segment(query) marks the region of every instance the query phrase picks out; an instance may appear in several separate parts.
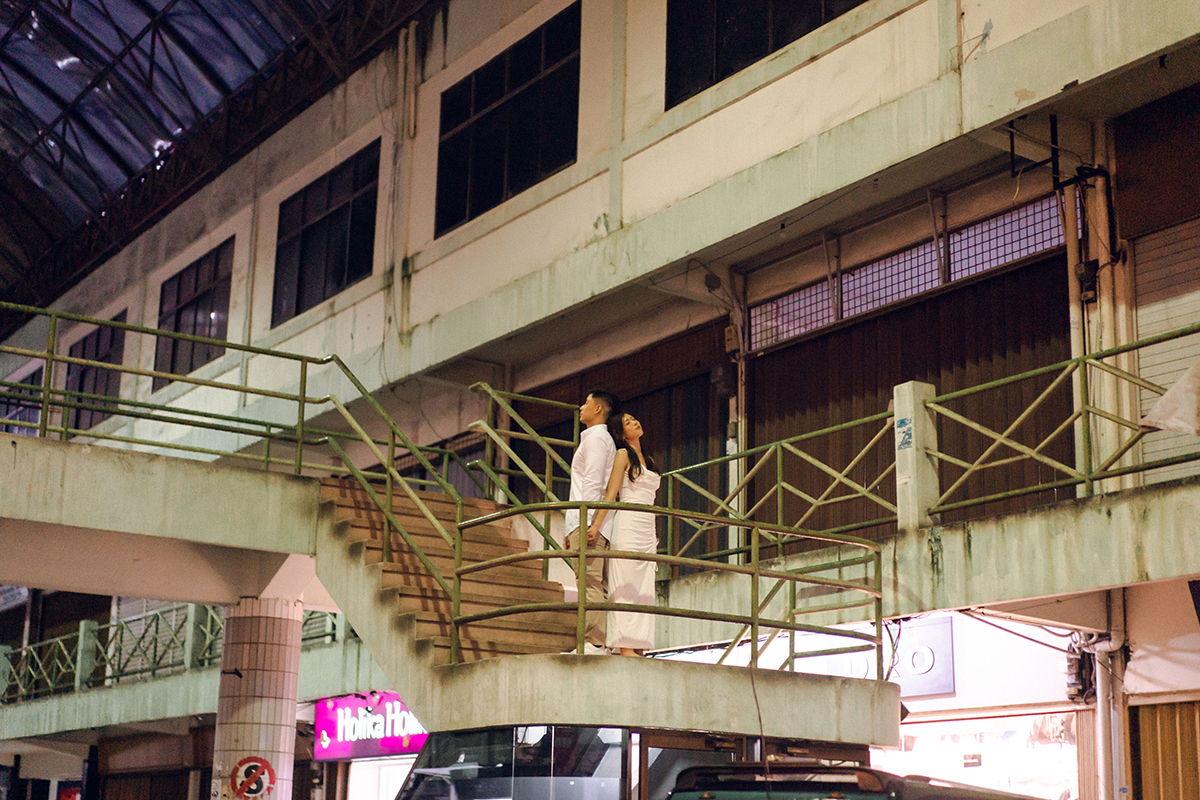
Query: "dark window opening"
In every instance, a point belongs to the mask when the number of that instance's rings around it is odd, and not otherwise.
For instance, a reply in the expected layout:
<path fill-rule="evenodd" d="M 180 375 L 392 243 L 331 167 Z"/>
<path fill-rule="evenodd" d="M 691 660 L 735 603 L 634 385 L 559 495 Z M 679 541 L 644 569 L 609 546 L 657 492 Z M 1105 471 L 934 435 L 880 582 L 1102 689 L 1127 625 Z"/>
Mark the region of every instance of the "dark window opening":
<path fill-rule="evenodd" d="M 671 108 L 807 34 L 866 1 L 864 0 L 668 0 L 667 35 L 666 108 Z"/>
<path fill-rule="evenodd" d="M 161 287 L 158 325 L 159 329 L 176 333 L 223 340 L 227 337 L 228 314 L 233 256 L 234 239 L 230 238 L 164 282 Z M 159 336 L 156 348 L 155 371 L 186 375 L 223 355 L 225 347 Z M 170 378 L 154 377 L 153 390 L 157 391 L 170 383 Z"/>
<path fill-rule="evenodd" d="M 68 363 L 66 388 L 68 393 L 68 401 L 80 405 L 70 411 L 70 428 L 78 431 L 87 430 L 111 416 L 114 404 L 105 402 L 104 398 L 119 398 L 121 373 L 117 370 L 109 369 L 93 364 L 82 364 Z M 124 329 L 102 325 L 68 348 L 68 355 L 72 358 L 121 366 L 123 359 Z M 127 313 L 123 311 L 111 320 L 117 323 L 124 323 Z"/>
<path fill-rule="evenodd" d="M 37 436 L 40 420 L 41 394 L 44 372 L 43 368 L 38 368 L 20 381 L 4 383 L 0 388 L 5 396 L 0 399 L 0 431 L 11 434 Z"/>
<path fill-rule="evenodd" d="M 280 206 L 275 271 L 272 328 L 315 306 L 369 275 L 372 270 L 380 153 L 380 143 L 378 139 L 284 201 Z"/>
<path fill-rule="evenodd" d="M 438 236 L 484 213 L 575 162 L 577 154 L 579 88 L 580 6 L 577 2 L 477 70 L 442 93 L 435 226 Z"/>

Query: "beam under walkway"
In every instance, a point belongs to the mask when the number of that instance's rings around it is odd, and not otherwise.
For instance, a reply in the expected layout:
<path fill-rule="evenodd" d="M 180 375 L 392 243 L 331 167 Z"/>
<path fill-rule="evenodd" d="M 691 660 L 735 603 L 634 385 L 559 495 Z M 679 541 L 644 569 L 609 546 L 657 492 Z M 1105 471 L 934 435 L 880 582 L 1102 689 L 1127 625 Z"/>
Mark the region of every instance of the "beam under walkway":
<path fill-rule="evenodd" d="M 210 604 L 232 604 L 246 596 L 299 596 L 310 609 L 335 610 L 316 580 L 313 562 L 317 526 L 321 523 L 319 482 L 312 478 L 240 469 L 193 460 L 41 438 L 0 434 L 0 553 L 0 584 L 16 585 Z"/>

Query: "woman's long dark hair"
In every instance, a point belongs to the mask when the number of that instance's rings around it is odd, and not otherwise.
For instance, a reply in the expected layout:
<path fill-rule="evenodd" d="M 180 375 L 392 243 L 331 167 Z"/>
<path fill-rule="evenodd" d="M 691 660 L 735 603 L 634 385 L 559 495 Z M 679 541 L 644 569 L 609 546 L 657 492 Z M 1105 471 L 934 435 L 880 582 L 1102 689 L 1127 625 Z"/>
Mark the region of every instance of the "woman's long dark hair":
<path fill-rule="evenodd" d="M 636 481 L 642 472 L 642 465 L 637 452 L 625 441 L 623 427 L 624 412 L 609 415 L 607 422 L 608 429 L 618 450 L 624 449 L 629 459 L 628 476 L 631 482 Z M 649 454 L 643 453 L 647 468 L 652 471 L 656 471 L 656 467 Z"/>

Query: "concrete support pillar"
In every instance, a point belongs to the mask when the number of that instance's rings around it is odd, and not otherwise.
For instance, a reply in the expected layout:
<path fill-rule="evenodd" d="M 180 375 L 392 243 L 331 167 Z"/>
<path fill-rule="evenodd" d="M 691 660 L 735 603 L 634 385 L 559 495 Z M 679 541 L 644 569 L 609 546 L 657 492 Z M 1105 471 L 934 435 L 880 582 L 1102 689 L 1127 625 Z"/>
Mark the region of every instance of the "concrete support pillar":
<path fill-rule="evenodd" d="M 938 501 L 940 494 L 937 464 L 929 452 L 937 450 L 936 422 L 933 413 L 924 404 L 936 396 L 935 386 L 913 381 L 894 387 L 896 475 L 898 529 L 903 532 L 911 532 L 934 525 L 928 509 Z"/>
<path fill-rule="evenodd" d="M 286 799 L 292 796 L 298 670 L 303 607 L 297 600 L 245 598 L 226 612 L 214 751 L 212 799 L 226 800 L 238 797 Z"/>
<path fill-rule="evenodd" d="M 78 646 L 76 651 L 75 692 L 90 688 L 97 662 L 98 638 L 99 623 L 93 620 L 82 620 L 79 624 Z"/>

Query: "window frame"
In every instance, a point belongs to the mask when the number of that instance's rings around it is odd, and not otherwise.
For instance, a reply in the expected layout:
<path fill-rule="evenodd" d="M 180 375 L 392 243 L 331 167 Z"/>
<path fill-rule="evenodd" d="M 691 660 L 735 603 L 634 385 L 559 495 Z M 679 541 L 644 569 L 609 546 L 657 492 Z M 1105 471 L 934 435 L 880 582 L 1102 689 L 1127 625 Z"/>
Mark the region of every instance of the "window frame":
<path fill-rule="evenodd" d="M 125 331 L 123 327 L 101 324 L 69 346 L 68 357 L 108 363 L 118 368 L 123 365 Z M 101 396 L 119 400 L 122 371 L 118 369 L 67 363 L 66 391 Z M 112 416 L 116 406 L 102 401 L 79 398 L 66 398 L 75 402 L 101 406 L 98 408 L 70 408 L 68 428 L 77 431 L 89 430 Z M 127 310 L 123 310 L 109 321 L 122 325 L 126 322 Z M 99 351 L 106 335 L 107 331 L 108 346 L 102 355 Z M 97 384 L 104 380 L 104 391 L 96 391 Z"/>
<path fill-rule="evenodd" d="M 271 310 L 272 329 L 312 309 L 373 274 L 380 177 L 382 169 L 382 139 L 378 137 L 279 203 Z M 330 231 L 344 237 L 340 267 L 330 261 Z M 324 249 L 324 259 L 309 254 Z M 349 190 L 340 184 L 348 177 Z M 345 211 L 344 224 L 337 219 Z M 315 280 L 318 267 L 320 281 Z"/>
<path fill-rule="evenodd" d="M 434 220 L 434 238 L 446 235 L 578 162 L 578 149 L 582 31 L 581 1 L 576 0 L 547 21 L 439 94 L 439 123 Z M 528 61 L 537 39 L 538 69 L 530 72 Z M 512 134 L 518 130 L 528 133 L 532 128 L 534 136 L 518 141 Z M 491 168 L 490 181 L 483 178 L 485 166 Z M 554 110 L 571 109 L 554 119 Z"/>
<path fill-rule="evenodd" d="M 172 275 L 161 283 L 157 328 L 168 332 L 225 340 L 228 333 L 228 315 L 231 291 L 235 238 L 232 236 Z M 156 343 L 154 371 L 185 376 L 224 355 L 225 348 L 212 345 L 202 345 L 168 336 L 159 336 Z M 196 332 L 197 320 L 193 318 L 190 331 L 184 329 L 186 315 L 204 308 L 209 310 L 209 322 L 204 332 Z M 152 391 L 157 392 L 171 383 L 171 378 L 154 376 Z M 189 291 L 189 298 L 181 304 L 178 300 L 181 290 Z M 185 370 L 180 363 L 181 356 L 188 362 Z M 216 308 L 223 295 L 224 309 Z M 208 280 L 201 286 L 200 281 L 207 276 Z"/>

